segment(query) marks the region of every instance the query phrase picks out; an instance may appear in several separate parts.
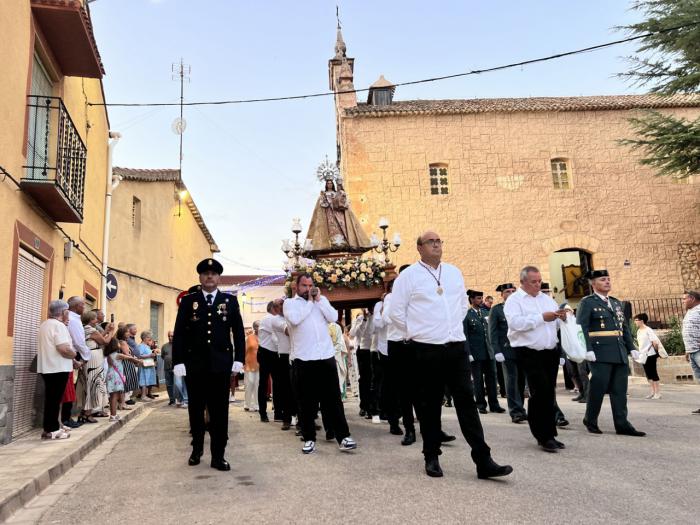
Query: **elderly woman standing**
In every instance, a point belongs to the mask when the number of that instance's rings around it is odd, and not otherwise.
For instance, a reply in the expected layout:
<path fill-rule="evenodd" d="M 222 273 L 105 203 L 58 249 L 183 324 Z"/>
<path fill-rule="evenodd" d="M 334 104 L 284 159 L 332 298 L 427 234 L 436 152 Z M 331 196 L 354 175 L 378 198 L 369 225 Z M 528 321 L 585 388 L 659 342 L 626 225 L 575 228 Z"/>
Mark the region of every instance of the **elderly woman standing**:
<path fill-rule="evenodd" d="M 40 325 L 38 336 L 37 371 L 41 376 L 45 385 L 45 394 L 42 439 L 51 440 L 69 438 L 70 434 L 60 426 L 59 413 L 61 402 L 76 353 L 72 347 L 71 337 L 66 325 L 68 310 L 68 304 L 60 299 L 49 303 L 48 319 Z"/>
<path fill-rule="evenodd" d="M 637 342 L 640 356 L 646 377 L 650 385 L 651 390 L 645 399 L 661 399 L 660 388 L 660 380 L 657 369 L 657 362 L 659 355 L 660 340 L 652 328 L 646 325 L 649 316 L 645 313 L 640 313 L 634 316 L 634 321 L 637 327 Z"/>
<path fill-rule="evenodd" d="M 151 400 L 155 397 L 151 393 L 152 385 L 156 384 L 155 360 L 158 355 L 152 350 L 153 342 L 152 332 L 148 331 L 141 332 L 141 343 L 136 346 L 136 357 L 142 360 L 142 364 L 139 370 L 139 385 L 141 389 L 141 397 L 142 401 Z"/>
<path fill-rule="evenodd" d="M 79 421 L 91 423 L 97 422 L 93 416 L 97 415 L 103 417 L 107 415 L 102 411 L 108 403 L 108 399 L 105 380 L 103 348 L 107 345 L 114 335 L 113 325 L 109 323 L 102 334 L 97 329 L 98 320 L 96 311 L 83 312 L 81 319 L 85 333 L 85 342 L 91 353 L 91 357 L 87 364 L 86 375 L 85 401 L 83 407 L 83 412 Z"/>
<path fill-rule="evenodd" d="M 139 377 L 138 366 L 129 359 L 122 359 L 122 368 L 125 379 L 125 389 L 119 397 L 119 410 L 131 410 L 127 403 L 127 397 L 130 397 L 132 392 L 139 390 Z M 125 325 L 118 328 L 116 334 L 120 353 L 128 357 L 134 357 L 127 342 L 129 335 L 129 330 Z"/>

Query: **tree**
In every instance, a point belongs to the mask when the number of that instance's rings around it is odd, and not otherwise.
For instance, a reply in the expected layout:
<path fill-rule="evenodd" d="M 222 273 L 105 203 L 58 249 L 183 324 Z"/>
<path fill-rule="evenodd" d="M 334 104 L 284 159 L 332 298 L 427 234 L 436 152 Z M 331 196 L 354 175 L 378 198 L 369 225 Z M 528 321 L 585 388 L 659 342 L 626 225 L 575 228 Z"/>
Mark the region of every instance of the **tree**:
<path fill-rule="evenodd" d="M 645 15 L 644 21 L 625 27 L 633 36 L 641 37 L 635 56 L 629 58 L 633 68 L 621 75 L 637 86 L 649 86 L 652 93 L 669 96 L 674 95 L 700 95 L 700 0 L 640 0 L 631 6 Z M 647 111 L 641 116 L 629 120 L 637 135 L 634 139 L 622 139 L 619 143 L 644 151 L 645 155 L 641 163 L 656 168 L 659 175 L 683 178 L 700 173 L 700 119 L 690 120 L 660 113 L 656 111 Z"/>

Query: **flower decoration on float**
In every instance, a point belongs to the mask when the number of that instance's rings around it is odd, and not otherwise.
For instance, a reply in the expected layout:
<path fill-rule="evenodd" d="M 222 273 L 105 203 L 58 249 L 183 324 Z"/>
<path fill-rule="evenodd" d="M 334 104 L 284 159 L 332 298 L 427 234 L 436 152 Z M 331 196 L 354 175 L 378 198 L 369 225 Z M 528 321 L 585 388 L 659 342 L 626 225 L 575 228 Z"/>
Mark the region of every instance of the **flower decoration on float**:
<path fill-rule="evenodd" d="M 313 281 L 316 286 L 332 291 L 335 287 L 344 287 L 352 289 L 363 287 L 369 288 L 382 285 L 385 274 L 385 266 L 382 261 L 378 261 L 374 258 L 364 259 L 357 257 L 344 257 L 323 259 L 316 261 L 307 259 L 301 260 L 295 271 L 311 275 Z M 287 296 L 291 297 L 293 276 L 289 274 L 285 286 Z"/>

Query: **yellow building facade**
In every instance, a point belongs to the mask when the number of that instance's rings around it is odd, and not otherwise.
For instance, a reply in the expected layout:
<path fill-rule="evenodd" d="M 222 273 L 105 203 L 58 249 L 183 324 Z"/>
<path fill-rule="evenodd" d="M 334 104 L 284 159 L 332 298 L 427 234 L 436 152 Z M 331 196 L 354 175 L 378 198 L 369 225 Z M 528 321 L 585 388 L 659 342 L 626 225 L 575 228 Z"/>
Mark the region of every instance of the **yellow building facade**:
<path fill-rule="evenodd" d="M 145 170 L 114 167 L 114 175 L 121 180 L 113 191 L 110 230 L 109 270 L 118 280 L 117 296 L 105 305 L 107 317 L 114 313 L 115 322 L 135 323 L 140 331 L 151 330 L 160 344 L 167 342 L 167 331 L 173 329 L 177 312 L 177 296 L 199 281 L 195 269 L 198 262 L 219 250 L 185 185 L 181 182 L 179 170 Z"/>
<path fill-rule="evenodd" d="M 651 169 L 640 164 L 640 154 L 618 144 L 617 140 L 634 136 L 627 120 L 649 108 L 691 119 L 700 116 L 700 97 L 611 96 L 554 98 L 394 101 L 394 86 L 382 77 L 370 90 L 367 103 L 359 103 L 353 90 L 353 59 L 345 57 L 345 46 L 339 33 L 335 57 L 329 61 L 329 85 L 335 92 L 339 164 L 354 210 L 368 233 L 381 233 L 377 226 L 380 216 L 390 219 L 389 235 L 400 231 L 405 242 L 394 258 L 398 265 L 416 260 L 415 238 L 425 229 L 437 230 L 444 242 L 444 259 L 459 266 L 469 287 L 493 294 L 498 283 L 518 281 L 518 271 L 525 265 L 536 265 L 555 289 L 555 299 L 576 304 L 584 292 L 579 277 L 585 267 L 607 268 L 612 275 L 614 296 L 628 300 L 667 298 L 676 301 L 685 288 L 700 289 L 700 181 L 696 176 L 681 180 L 657 177 Z"/>
<path fill-rule="evenodd" d="M 101 282 L 100 269 L 103 239 L 105 191 L 108 171 L 109 120 L 104 106 L 89 106 L 86 102 L 104 102 L 101 78 L 104 72 L 93 34 L 88 8 L 80 2 L 59 2 L 44 0 L 10 0 L 1 4 L 0 33 L 3 37 L 0 53 L 3 75 L 0 85 L 0 193 L 4 219 L 0 224 L 0 316 L 0 444 L 32 427 L 36 376 L 27 370 L 36 350 L 36 332 L 50 300 L 60 296 L 87 295 L 96 303 Z"/>

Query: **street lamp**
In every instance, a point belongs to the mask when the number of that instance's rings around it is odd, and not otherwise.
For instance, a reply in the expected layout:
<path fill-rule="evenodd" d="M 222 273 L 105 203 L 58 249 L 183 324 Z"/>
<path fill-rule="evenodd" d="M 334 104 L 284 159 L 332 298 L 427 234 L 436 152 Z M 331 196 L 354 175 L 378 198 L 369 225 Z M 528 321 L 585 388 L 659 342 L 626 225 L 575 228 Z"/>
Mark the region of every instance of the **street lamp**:
<path fill-rule="evenodd" d="M 389 226 L 389 222 L 387 218 L 381 217 L 377 226 L 382 230 L 383 238 L 380 240 L 373 232 L 370 238 L 370 242 L 373 249 L 378 253 L 384 253 L 384 261 L 385 265 L 390 265 L 389 252 L 393 253 L 397 251 L 401 244 L 401 239 L 399 234 L 395 233 L 391 244 L 388 240 L 387 235 L 387 230 Z"/>
<path fill-rule="evenodd" d="M 299 257 L 310 251 L 313 249 L 313 244 L 311 239 L 306 239 L 303 246 L 299 241 L 299 235 L 302 230 L 301 223 L 299 218 L 294 218 L 292 224 L 292 231 L 295 236 L 293 243 L 288 239 L 283 239 L 281 249 L 289 259 L 294 259 L 294 267 L 299 266 Z"/>

